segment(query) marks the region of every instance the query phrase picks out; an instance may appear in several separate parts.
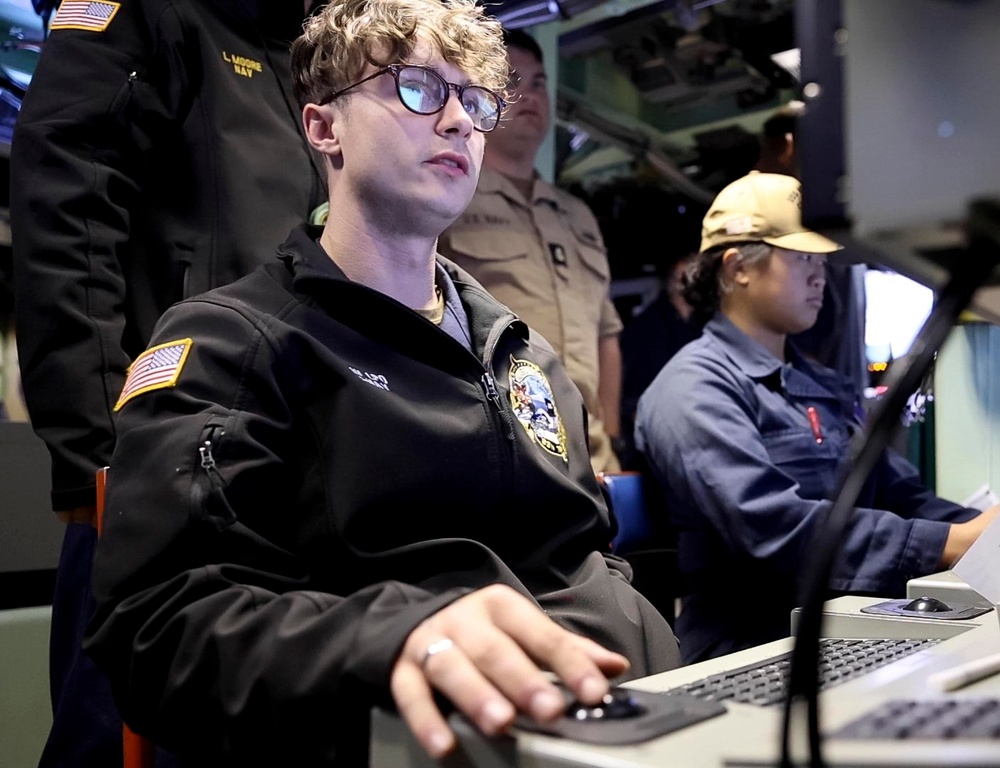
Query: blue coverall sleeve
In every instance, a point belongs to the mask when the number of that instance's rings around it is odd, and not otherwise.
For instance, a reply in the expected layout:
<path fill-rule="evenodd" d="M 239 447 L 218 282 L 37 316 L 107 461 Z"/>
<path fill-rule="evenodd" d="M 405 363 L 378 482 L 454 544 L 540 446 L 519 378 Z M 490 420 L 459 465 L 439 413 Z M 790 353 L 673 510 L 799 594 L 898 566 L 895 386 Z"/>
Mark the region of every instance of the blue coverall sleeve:
<path fill-rule="evenodd" d="M 759 405 L 752 381 L 720 360 L 702 359 L 688 355 L 667 369 L 641 399 L 635 439 L 668 495 L 676 525 L 708 526 L 731 553 L 763 563 L 775 574 L 794 578 L 814 547 L 816 528 L 831 511 L 831 500 L 804 498 L 794 473 L 797 461 L 831 461 L 828 471 L 836 471 L 838 457 L 800 457 L 782 467 L 775 463 L 759 427 Z M 951 510 L 916 489 L 912 476 L 898 471 L 885 494 L 898 502 L 893 509 L 857 508 L 847 530 L 831 579 L 831 588 L 842 591 L 869 592 L 896 591 L 907 579 L 936 570 L 949 526 L 941 521 L 964 510 L 951 504 Z M 907 516 L 898 513 L 898 509 L 919 501 Z"/>
<path fill-rule="evenodd" d="M 917 469 L 899 453 L 889 449 L 883 457 L 879 470 L 884 481 L 880 490 L 879 505 L 903 517 L 956 522 L 970 519 L 978 514 L 978 510 L 966 508 L 936 495 L 921 482 Z"/>

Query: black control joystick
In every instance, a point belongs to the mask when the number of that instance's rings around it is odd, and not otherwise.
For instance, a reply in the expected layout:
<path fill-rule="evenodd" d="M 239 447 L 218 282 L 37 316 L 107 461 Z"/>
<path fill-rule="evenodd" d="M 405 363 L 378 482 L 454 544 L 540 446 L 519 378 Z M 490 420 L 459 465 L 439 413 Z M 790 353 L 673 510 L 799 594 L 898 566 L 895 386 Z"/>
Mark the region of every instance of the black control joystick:
<path fill-rule="evenodd" d="M 602 703 L 595 705 L 589 705 L 574 701 L 569 704 L 566 710 L 566 716 L 578 721 L 587 722 L 593 721 L 623 719 L 639 716 L 647 711 L 647 708 L 640 703 L 624 689 L 613 689 L 603 697 Z"/>

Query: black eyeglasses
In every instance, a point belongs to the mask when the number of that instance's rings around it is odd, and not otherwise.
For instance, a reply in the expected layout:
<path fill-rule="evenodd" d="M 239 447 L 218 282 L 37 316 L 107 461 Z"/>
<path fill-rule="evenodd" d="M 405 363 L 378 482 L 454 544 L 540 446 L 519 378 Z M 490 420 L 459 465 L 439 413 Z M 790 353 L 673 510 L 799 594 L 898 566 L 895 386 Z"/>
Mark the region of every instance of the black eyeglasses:
<path fill-rule="evenodd" d="M 319 103 L 322 107 L 348 91 L 370 80 L 388 73 L 392 74 L 400 102 L 411 112 L 423 115 L 430 115 L 443 111 L 452 90 L 457 93 L 460 103 L 472 120 L 474 129 L 484 133 L 492 131 L 497 127 L 505 102 L 499 95 L 488 89 L 475 85 L 460 85 L 448 82 L 434 70 L 423 66 L 392 64 L 359 81 L 326 97 Z"/>

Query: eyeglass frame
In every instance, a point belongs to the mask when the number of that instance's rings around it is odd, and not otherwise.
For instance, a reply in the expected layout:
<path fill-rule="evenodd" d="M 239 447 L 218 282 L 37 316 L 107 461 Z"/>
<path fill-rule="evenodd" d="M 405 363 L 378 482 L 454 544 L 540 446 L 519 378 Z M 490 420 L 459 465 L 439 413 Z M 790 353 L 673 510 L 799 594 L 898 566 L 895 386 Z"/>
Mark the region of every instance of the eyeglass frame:
<path fill-rule="evenodd" d="M 429 116 L 443 111 L 454 90 L 460 102 L 465 91 L 469 88 L 476 88 L 489 94 L 495 98 L 498 106 L 496 124 L 487 130 L 473 125 L 474 130 L 483 133 L 489 133 L 496 129 L 500 122 L 500 118 L 507 106 L 507 101 L 493 90 L 472 83 L 461 85 L 447 81 L 442 75 L 430 67 L 414 64 L 391 64 L 348 86 L 325 97 L 318 102 L 319 106 L 327 105 L 335 99 L 356 87 L 385 74 L 392 74 L 398 99 L 407 110 L 414 114 Z M 410 107 L 403 98 L 400 87 L 399 74 L 403 69 L 417 69 L 431 74 L 445 84 L 446 88 L 444 100 L 438 108 L 430 112 L 419 112 Z"/>

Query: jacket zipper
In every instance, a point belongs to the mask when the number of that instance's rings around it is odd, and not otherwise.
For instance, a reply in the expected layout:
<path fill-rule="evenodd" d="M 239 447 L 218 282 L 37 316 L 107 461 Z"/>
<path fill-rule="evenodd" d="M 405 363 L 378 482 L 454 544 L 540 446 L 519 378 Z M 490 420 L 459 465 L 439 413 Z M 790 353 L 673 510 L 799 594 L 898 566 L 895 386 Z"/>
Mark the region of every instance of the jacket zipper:
<path fill-rule="evenodd" d="M 508 441 L 513 441 L 515 438 L 512 421 L 509 413 L 503 406 L 500 395 L 491 372 L 487 370 L 480 379 L 487 397 L 493 404 L 497 411 L 501 425 L 506 428 L 506 437 Z"/>
<path fill-rule="evenodd" d="M 213 446 L 212 440 L 218 427 L 212 427 L 209 432 L 208 439 L 204 440 L 202 444 L 199 448 L 200 462 L 201 466 L 206 472 L 212 482 L 213 486 L 219 486 L 223 484 L 222 478 L 216 464 L 212 450 Z"/>
<path fill-rule="evenodd" d="M 483 359 L 484 373 L 481 379 L 486 396 L 496 408 L 500 422 L 505 429 L 506 438 L 512 445 L 515 439 L 513 419 L 509 409 L 504 407 L 492 372 L 494 354 L 504 333 L 511 327 L 510 319 L 502 325 L 498 324 L 491 329 L 484 345 L 484 354 Z"/>
<path fill-rule="evenodd" d="M 217 466 L 213 451 L 216 444 L 216 435 L 224 435 L 226 431 L 217 425 L 211 425 L 206 427 L 202 440 L 198 448 L 200 466 L 208 482 L 207 493 L 203 491 L 201 482 L 194 482 L 193 487 L 193 502 L 195 509 L 195 514 L 204 519 L 210 520 L 220 529 L 227 527 L 236 521 L 237 517 L 224 493 L 226 482 Z"/>
<path fill-rule="evenodd" d="M 503 334 L 510 326 L 509 322 L 497 330 L 495 326 L 489 336 L 484 347 L 484 372 L 480 380 L 487 399 L 493 406 L 494 417 L 493 422 L 499 427 L 498 431 L 507 438 L 498 445 L 500 464 L 501 491 L 512 491 L 515 482 L 514 467 L 514 453 L 515 437 L 513 417 L 509 409 L 504 407 L 501 395 L 492 372 L 492 368 L 494 353 Z"/>

